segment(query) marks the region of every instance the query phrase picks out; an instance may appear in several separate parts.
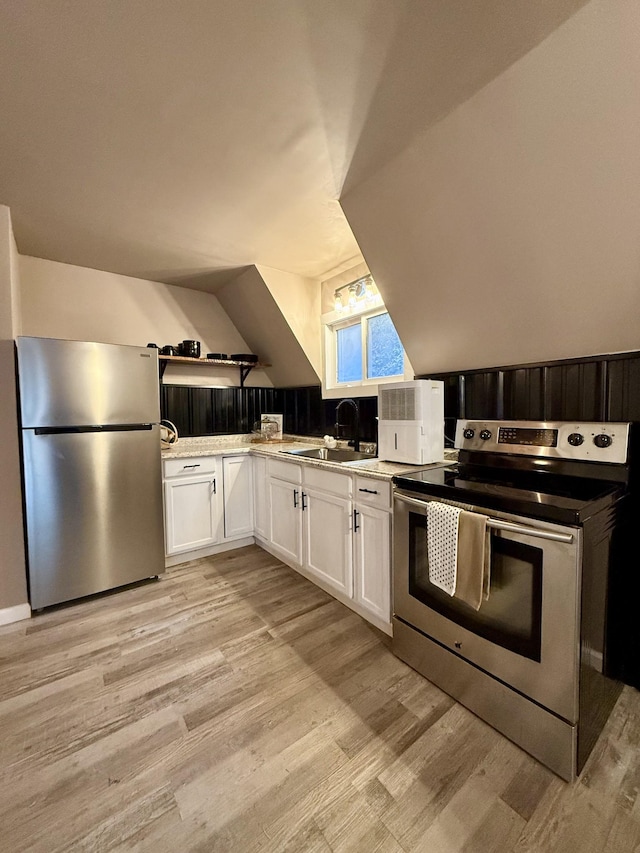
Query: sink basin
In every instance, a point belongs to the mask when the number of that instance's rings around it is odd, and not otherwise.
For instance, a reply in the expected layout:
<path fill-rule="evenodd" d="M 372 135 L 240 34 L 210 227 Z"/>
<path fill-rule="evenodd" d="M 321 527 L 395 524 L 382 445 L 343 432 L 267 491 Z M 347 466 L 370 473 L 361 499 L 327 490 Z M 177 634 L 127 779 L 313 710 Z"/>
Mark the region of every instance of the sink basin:
<path fill-rule="evenodd" d="M 280 451 L 291 455 L 334 462 L 349 462 L 374 459 L 375 457 L 370 454 L 352 450 L 339 448 L 332 449 L 324 447 L 315 448 L 303 450 Z"/>

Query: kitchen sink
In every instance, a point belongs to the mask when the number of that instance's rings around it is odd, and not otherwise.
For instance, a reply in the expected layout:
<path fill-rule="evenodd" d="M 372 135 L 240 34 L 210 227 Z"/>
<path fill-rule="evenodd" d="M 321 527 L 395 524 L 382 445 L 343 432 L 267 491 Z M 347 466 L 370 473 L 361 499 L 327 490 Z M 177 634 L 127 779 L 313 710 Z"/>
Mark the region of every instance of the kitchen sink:
<path fill-rule="evenodd" d="M 340 463 L 374 459 L 375 457 L 369 454 L 348 449 L 319 447 L 310 449 L 302 450 L 280 451 L 287 454 L 313 459 L 317 459 Z"/>

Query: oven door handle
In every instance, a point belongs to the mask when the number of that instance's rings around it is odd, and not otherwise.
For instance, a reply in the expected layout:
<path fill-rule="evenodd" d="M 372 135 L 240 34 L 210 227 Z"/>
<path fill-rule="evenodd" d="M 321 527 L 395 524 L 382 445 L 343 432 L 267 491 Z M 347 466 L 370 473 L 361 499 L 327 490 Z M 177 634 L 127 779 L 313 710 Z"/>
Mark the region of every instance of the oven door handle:
<path fill-rule="evenodd" d="M 574 538 L 573 534 L 567 534 L 533 528 L 496 519 L 488 518 L 487 524 L 490 528 L 509 532 L 518 533 L 529 536 L 569 544 L 573 542 Z"/>
<path fill-rule="evenodd" d="M 572 543 L 574 538 L 573 534 L 568 534 L 528 527 L 510 522 L 487 517 L 487 526 L 492 529 L 521 534 L 542 539 L 561 542 L 568 544 Z M 400 501 L 407 504 L 416 506 L 424 511 L 429 501 L 419 500 L 400 493 L 396 491 L 395 498 Z"/>

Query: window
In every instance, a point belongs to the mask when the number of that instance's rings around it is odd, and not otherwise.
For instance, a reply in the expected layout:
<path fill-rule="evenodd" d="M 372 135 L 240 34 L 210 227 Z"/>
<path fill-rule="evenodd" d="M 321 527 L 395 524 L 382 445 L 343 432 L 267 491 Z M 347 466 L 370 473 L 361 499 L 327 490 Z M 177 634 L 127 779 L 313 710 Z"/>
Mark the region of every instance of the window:
<path fill-rule="evenodd" d="M 376 394 L 378 383 L 404 380 L 407 367 L 403 347 L 392 321 L 383 305 L 378 308 L 347 317 L 325 314 L 325 351 L 324 368 L 325 372 L 323 392 L 325 396 L 342 396 L 348 387 L 353 394 L 353 386 L 362 387 L 364 394 Z"/>
<path fill-rule="evenodd" d="M 366 321 L 367 331 L 367 378 L 378 378 L 394 376 L 401 376 L 404 372 L 404 353 L 402 345 L 389 314 L 385 313 L 371 317 Z"/>
<path fill-rule="evenodd" d="M 336 330 L 336 369 L 338 382 L 354 382 L 361 381 L 363 377 L 362 362 L 362 349 L 361 326 L 360 321 Z"/>

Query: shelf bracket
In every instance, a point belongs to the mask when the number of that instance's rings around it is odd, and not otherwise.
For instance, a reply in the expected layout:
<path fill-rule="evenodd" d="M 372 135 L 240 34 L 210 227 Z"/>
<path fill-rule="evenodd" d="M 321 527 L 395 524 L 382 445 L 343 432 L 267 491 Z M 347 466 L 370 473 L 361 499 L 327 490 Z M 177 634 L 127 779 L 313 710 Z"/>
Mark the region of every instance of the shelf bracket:
<path fill-rule="evenodd" d="M 244 388 L 244 384 L 247 377 L 253 368 L 254 365 L 248 365 L 244 366 L 240 366 L 239 371 L 240 369 L 240 388 Z"/>

